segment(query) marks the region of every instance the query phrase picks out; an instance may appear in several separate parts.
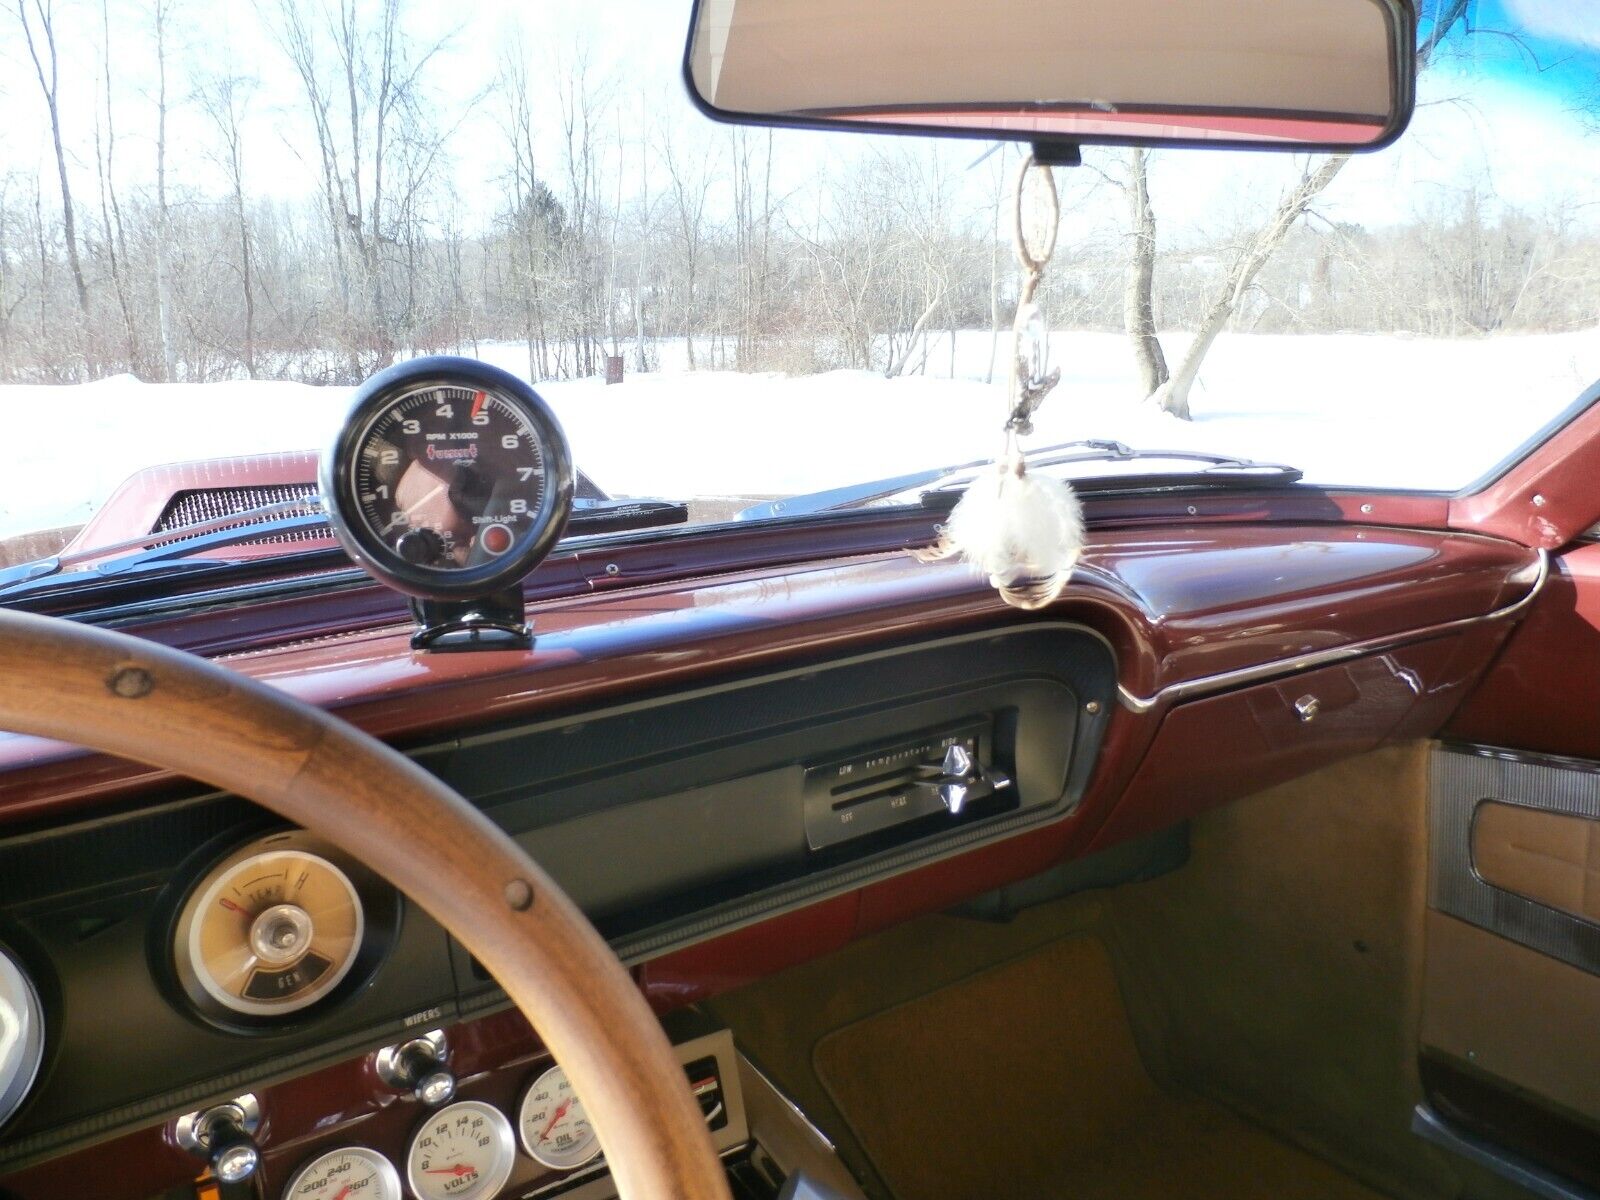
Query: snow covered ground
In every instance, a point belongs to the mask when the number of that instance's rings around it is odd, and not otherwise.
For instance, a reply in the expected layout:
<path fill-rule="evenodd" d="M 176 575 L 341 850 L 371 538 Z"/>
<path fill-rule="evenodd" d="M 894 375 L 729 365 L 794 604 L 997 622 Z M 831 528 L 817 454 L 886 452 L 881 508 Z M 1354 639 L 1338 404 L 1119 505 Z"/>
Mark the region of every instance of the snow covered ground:
<path fill-rule="evenodd" d="M 1202 449 L 1297 465 L 1311 482 L 1453 490 L 1478 478 L 1560 413 L 1600 376 L 1599 328 L 1578 333 L 1457 340 L 1360 335 L 1231 335 L 1218 340 L 1192 399 L 1195 420 L 1183 423 L 1137 402 L 1130 353 L 1120 334 L 1063 333 L 1051 341 L 1063 380 L 1039 413 L 1033 445 L 1090 437 L 1118 439 L 1136 447 Z M 791 494 L 986 456 L 997 450 L 1004 391 L 984 382 L 990 337 L 983 331 L 957 335 L 954 378 L 919 376 L 890 380 L 862 371 L 803 376 L 675 370 L 670 346 L 661 373 L 630 375 L 620 387 L 592 380 L 538 385 L 566 427 L 579 465 L 612 493 L 677 497 Z M 8 477 L 0 498 L 0 536 L 83 522 L 127 475 L 144 466 L 201 458 L 321 447 L 328 441 L 347 404 L 349 389 L 272 382 L 153 385 L 122 377 L 79 386 L 0 386 L 0 403 L 11 446 Z M 516 373 L 527 369 L 521 345 L 490 345 L 480 355 Z M 929 372 L 950 370 L 947 341 L 931 352 Z M 1167 353 L 1176 362 L 1183 339 L 1168 338 Z"/>

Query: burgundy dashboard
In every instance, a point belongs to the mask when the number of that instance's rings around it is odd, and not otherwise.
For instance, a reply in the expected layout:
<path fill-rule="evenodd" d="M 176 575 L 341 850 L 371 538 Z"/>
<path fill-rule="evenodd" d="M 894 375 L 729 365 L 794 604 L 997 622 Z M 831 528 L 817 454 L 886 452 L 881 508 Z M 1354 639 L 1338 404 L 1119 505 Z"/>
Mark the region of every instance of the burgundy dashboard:
<path fill-rule="evenodd" d="M 1187 528 L 1097 528 L 1071 588 L 1048 612 L 1019 615 L 961 567 L 920 564 L 882 539 L 831 561 L 759 566 L 686 582 L 635 579 L 578 595 L 531 595 L 532 650 L 432 655 L 413 652 L 398 614 L 374 610 L 352 629 L 352 592 L 300 602 L 299 616 L 269 637 L 226 608 L 135 631 L 202 650 L 394 743 L 454 786 L 521 841 L 584 906 L 663 1013 L 826 951 L 862 934 L 975 896 L 1089 852 L 1168 827 L 1204 808 L 1393 740 L 1431 736 L 1449 722 L 1547 580 L 1548 556 L 1495 538 L 1371 524 L 1198 522 Z M 0 1136 L 0 1196 L 55 1196 L 64 1162 L 91 1194 L 140 1200 L 189 1185 L 198 1163 L 173 1144 L 173 1116 L 246 1089 L 264 1097 L 263 1168 L 269 1197 L 312 1150 L 350 1134 L 392 1154 L 417 1102 L 374 1076 L 369 1052 L 423 1027 L 450 1029 L 464 1096 L 509 1094 L 542 1060 L 535 1038 L 469 957 L 426 916 L 395 897 L 376 952 L 314 1005 L 281 1024 L 228 1021 L 197 1006 L 172 968 L 171 942 L 187 896 L 226 853 L 274 828 L 254 806 L 151 769 L 42 740 L 0 737 L 0 905 L 7 942 L 25 956 L 57 1035 L 29 1104 Z M 579 572 L 583 555 L 556 555 L 547 572 Z"/>

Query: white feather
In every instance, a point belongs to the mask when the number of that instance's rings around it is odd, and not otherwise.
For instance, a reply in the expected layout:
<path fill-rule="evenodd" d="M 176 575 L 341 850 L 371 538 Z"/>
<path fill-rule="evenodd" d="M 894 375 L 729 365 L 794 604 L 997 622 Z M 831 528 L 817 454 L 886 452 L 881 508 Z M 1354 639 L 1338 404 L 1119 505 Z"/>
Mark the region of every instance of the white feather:
<path fill-rule="evenodd" d="M 1080 501 L 1069 485 L 1051 476 L 1028 474 L 1017 461 L 998 463 L 993 471 L 976 478 L 951 513 L 939 543 L 922 557 L 933 559 L 959 556 L 986 577 L 1008 603 L 1029 610 L 1053 603 L 1065 588 L 1083 549 L 1084 531 Z"/>

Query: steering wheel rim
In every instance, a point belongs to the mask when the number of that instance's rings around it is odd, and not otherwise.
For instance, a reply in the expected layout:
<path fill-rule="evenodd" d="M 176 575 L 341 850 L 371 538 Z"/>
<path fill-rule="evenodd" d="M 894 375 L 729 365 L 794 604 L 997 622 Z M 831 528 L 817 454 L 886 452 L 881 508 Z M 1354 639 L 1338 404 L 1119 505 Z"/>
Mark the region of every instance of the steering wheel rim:
<path fill-rule="evenodd" d="M 192 655 L 118 633 L 31 614 L 0 611 L 0 729 L 48 737 L 169 769 L 252 800 L 326 839 L 364 863 L 431 914 L 483 964 L 535 1028 L 582 1096 L 623 1200 L 730 1200 L 726 1177 L 675 1054 L 630 974 L 571 900 L 503 831 L 449 788 L 394 750 L 328 714 L 256 681 Z"/>

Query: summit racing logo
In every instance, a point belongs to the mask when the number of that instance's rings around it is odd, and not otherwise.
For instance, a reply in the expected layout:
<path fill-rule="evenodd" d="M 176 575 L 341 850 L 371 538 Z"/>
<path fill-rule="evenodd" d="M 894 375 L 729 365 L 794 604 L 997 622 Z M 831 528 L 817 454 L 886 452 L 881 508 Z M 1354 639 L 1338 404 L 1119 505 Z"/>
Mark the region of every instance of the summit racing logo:
<path fill-rule="evenodd" d="M 475 443 L 460 447 L 442 447 L 430 443 L 426 448 L 426 457 L 430 460 L 476 460 L 478 456 L 478 447 Z"/>

